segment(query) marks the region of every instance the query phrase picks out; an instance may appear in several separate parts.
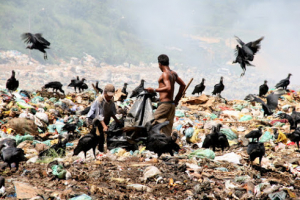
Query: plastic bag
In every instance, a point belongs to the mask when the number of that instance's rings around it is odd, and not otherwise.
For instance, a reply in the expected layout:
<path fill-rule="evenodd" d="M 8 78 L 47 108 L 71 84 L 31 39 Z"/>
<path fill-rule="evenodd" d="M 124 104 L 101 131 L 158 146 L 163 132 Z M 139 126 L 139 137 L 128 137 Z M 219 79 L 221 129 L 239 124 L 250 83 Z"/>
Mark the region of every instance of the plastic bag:
<path fill-rule="evenodd" d="M 161 174 L 161 172 L 157 167 L 153 166 L 150 166 L 148 167 L 144 170 L 143 179 L 145 181 L 149 178 L 153 177 L 159 174 Z"/>
<path fill-rule="evenodd" d="M 231 162 L 236 164 L 240 164 L 240 162 L 241 156 L 240 156 L 237 154 L 233 152 L 225 154 L 223 156 L 219 156 L 215 157 L 215 159 L 213 160 L 218 161 L 226 161 Z"/>
<path fill-rule="evenodd" d="M 215 158 L 215 154 L 212 150 L 208 149 L 198 149 L 196 150 L 191 153 L 190 153 L 188 157 L 190 158 L 194 157 L 201 158 L 206 158 L 213 159 Z"/>
<path fill-rule="evenodd" d="M 71 200 L 91 200 L 93 199 L 89 196 L 85 194 L 82 194 L 82 195 L 75 197 L 69 199 Z"/>
<path fill-rule="evenodd" d="M 178 117 L 185 117 L 184 111 L 182 110 L 176 110 L 175 112 L 175 116 Z"/>
<path fill-rule="evenodd" d="M 16 135 L 15 137 L 16 143 L 17 145 L 24 141 L 29 140 L 29 141 L 33 141 L 34 140 L 34 136 L 30 135 L 23 135 L 25 136 Z"/>
<path fill-rule="evenodd" d="M 51 165 L 52 173 L 52 174 L 56 176 L 61 179 L 65 178 L 65 176 L 67 172 L 62 165 L 53 165 L 52 167 Z"/>
<path fill-rule="evenodd" d="M 233 140 L 238 138 L 236 134 L 230 129 L 227 129 L 221 128 L 220 132 L 226 135 L 227 139 L 229 140 Z"/>
<path fill-rule="evenodd" d="M 194 130 L 191 126 L 190 128 L 188 128 L 183 132 L 185 132 L 185 136 L 188 138 L 191 138 L 193 136 Z"/>
<path fill-rule="evenodd" d="M 44 100 L 44 98 L 40 96 L 35 96 L 35 97 L 31 99 L 31 102 L 35 104 L 37 103 L 45 101 Z"/>
<path fill-rule="evenodd" d="M 287 138 L 285 134 L 280 130 L 278 130 L 278 137 L 276 141 L 277 142 L 281 142 L 285 144 L 287 143 Z"/>
<path fill-rule="evenodd" d="M 245 116 L 241 117 L 239 121 L 242 122 L 252 120 L 252 116 L 250 115 L 243 115 Z"/>
<path fill-rule="evenodd" d="M 125 125 L 126 126 L 134 126 L 139 125 L 143 126 L 148 122 L 155 118 L 154 117 L 153 112 L 152 105 L 149 93 L 143 92 L 138 96 L 138 97 L 128 113 L 125 122 L 130 123 Z"/>
<path fill-rule="evenodd" d="M 265 143 L 263 142 L 267 142 L 273 138 L 273 137 L 269 131 L 266 131 L 262 136 L 259 141 L 260 142 Z"/>

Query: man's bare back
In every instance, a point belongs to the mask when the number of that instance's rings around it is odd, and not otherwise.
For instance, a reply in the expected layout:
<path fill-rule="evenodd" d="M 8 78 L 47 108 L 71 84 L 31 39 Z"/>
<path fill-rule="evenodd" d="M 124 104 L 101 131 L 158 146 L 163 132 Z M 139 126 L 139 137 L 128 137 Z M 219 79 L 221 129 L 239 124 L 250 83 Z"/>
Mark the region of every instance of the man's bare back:
<path fill-rule="evenodd" d="M 174 101 L 175 105 L 177 105 L 181 98 L 183 94 L 183 92 L 185 88 L 185 84 L 182 79 L 178 76 L 176 72 L 171 70 L 170 69 L 168 65 L 164 65 L 160 63 L 159 62 L 159 67 L 162 72 L 163 72 L 158 81 L 159 85 L 159 89 L 147 88 L 145 89 L 149 92 L 158 92 L 160 95 L 160 102 L 170 102 Z M 175 82 L 179 84 L 180 87 L 178 92 L 174 100 L 173 101 L 174 95 Z"/>

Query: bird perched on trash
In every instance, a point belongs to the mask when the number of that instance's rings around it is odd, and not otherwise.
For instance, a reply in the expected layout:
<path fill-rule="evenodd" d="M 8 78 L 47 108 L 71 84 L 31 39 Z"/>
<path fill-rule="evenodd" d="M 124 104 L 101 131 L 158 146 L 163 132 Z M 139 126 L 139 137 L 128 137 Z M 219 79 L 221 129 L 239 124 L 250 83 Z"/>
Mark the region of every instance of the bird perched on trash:
<path fill-rule="evenodd" d="M 253 141 L 256 137 L 256 139 L 258 143 L 259 139 L 262 135 L 262 128 L 264 127 L 260 126 L 259 126 L 258 130 L 253 130 L 249 132 L 249 133 L 245 135 L 245 138 L 252 138 L 252 143 Z"/>
<path fill-rule="evenodd" d="M 145 80 L 142 79 L 139 86 L 137 87 L 133 90 L 131 95 L 130 98 L 137 97 L 140 93 L 144 91 L 144 84 Z"/>
<path fill-rule="evenodd" d="M 229 144 L 228 140 L 225 134 L 220 131 L 222 130 L 220 130 L 222 126 L 222 124 L 218 124 L 216 130 L 218 134 L 217 147 L 222 149 L 222 153 L 223 152 L 225 148 L 229 148 L 230 147 Z"/>
<path fill-rule="evenodd" d="M 11 170 L 11 164 L 14 163 L 16 164 L 16 168 L 18 171 L 19 166 L 19 162 L 24 161 L 26 160 L 24 151 L 20 148 L 12 147 L 4 147 L 1 151 L 1 159 L 5 162 L 7 163 Z"/>
<path fill-rule="evenodd" d="M 124 127 L 122 130 L 127 133 L 130 132 L 135 131 L 131 137 L 132 141 L 133 139 L 145 136 L 147 137 L 146 145 L 146 149 L 152 151 L 153 151 L 158 154 L 158 157 L 160 157 L 162 153 L 170 153 L 171 156 L 173 156 L 173 150 L 177 152 L 178 152 L 180 148 L 178 144 L 176 142 L 178 136 L 178 132 L 173 132 L 172 136 L 165 136 L 167 135 L 161 133 L 160 130 L 165 126 L 169 124 L 169 120 L 159 124 L 153 125 L 149 122 L 144 126 Z"/>
<path fill-rule="evenodd" d="M 245 57 L 245 60 L 252 61 L 253 61 L 254 57 L 255 54 L 259 51 L 260 47 L 260 42 L 265 38 L 263 37 L 262 37 L 255 41 L 251 42 L 250 42 L 246 44 L 239 38 L 236 35 L 235 37 L 236 39 L 241 46 Z"/>
<path fill-rule="evenodd" d="M 265 153 L 265 148 L 263 143 L 259 142 L 251 142 L 248 144 L 247 151 L 247 152 L 249 156 L 250 164 L 253 165 L 252 163 L 258 156 L 259 160 L 259 164 L 261 168 L 261 166 L 262 157 L 263 157 Z"/>
<path fill-rule="evenodd" d="M 214 152 L 215 150 L 215 149 L 217 146 L 218 136 L 217 127 L 213 126 L 212 125 L 212 129 L 210 134 L 206 135 L 206 136 L 203 142 L 202 147 L 204 148 L 208 148 L 212 147 Z"/>
<path fill-rule="evenodd" d="M 97 93 L 101 93 L 102 94 L 103 93 L 103 89 L 99 88 L 99 83 L 97 80 L 95 86 L 93 83 L 92 85 L 95 90 Z"/>
<path fill-rule="evenodd" d="M 204 81 L 206 80 L 203 78 L 202 78 L 202 82 L 200 84 L 196 85 L 192 93 L 193 96 L 194 94 L 198 93 L 198 96 L 200 92 L 202 96 L 202 93 L 205 89 Z"/>
<path fill-rule="evenodd" d="M 53 152 L 54 151 L 61 156 L 64 156 L 65 155 L 66 145 L 69 140 L 69 135 L 66 136 L 65 140 L 62 141 L 61 139 L 63 138 L 60 134 L 58 137 L 58 143 L 51 146 L 50 148 L 40 152 L 38 156 L 40 157 L 44 156 L 48 156 L 52 154 Z"/>
<path fill-rule="evenodd" d="M 82 83 L 82 84 L 78 86 L 79 92 L 83 92 L 84 90 L 88 89 L 88 85 L 86 83 Z"/>
<path fill-rule="evenodd" d="M 241 77 L 244 76 L 244 75 L 246 71 L 246 66 L 252 66 L 254 67 L 254 65 L 252 65 L 247 59 L 246 61 L 245 54 L 244 50 L 237 45 L 236 46 L 235 54 L 236 58 L 232 63 L 232 64 L 239 63 L 243 71 L 243 74 L 242 72 Z"/>
<path fill-rule="evenodd" d="M 79 93 L 80 91 L 80 89 L 84 83 L 84 81 L 87 79 L 83 78 L 82 79 L 81 81 L 77 75 L 77 79 L 72 79 L 70 85 L 69 83 L 68 87 L 74 87 L 76 93 L 76 89 L 79 88 Z"/>
<path fill-rule="evenodd" d="M 125 94 L 125 96 L 121 96 L 121 99 L 122 101 L 126 99 L 128 95 L 128 92 L 126 91 L 127 87 L 128 84 L 126 83 L 125 82 L 121 92 Z"/>
<path fill-rule="evenodd" d="M 102 126 L 99 120 L 95 120 L 94 124 L 93 122 L 93 127 L 89 134 L 84 135 L 83 137 L 79 139 L 78 144 L 74 150 L 73 155 L 78 155 L 82 150 L 84 153 L 86 159 L 86 152 L 90 150 L 91 149 L 93 149 L 93 151 L 95 159 L 96 159 L 96 155 L 95 151 L 97 146 L 99 142 L 99 137 L 101 133 L 100 134 L 99 127 L 101 127 Z"/>
<path fill-rule="evenodd" d="M 1 152 L 2 148 L 7 147 L 14 147 L 18 146 L 16 144 L 16 140 L 11 138 L 4 138 L 6 139 L 2 139 L 0 142 L 0 150 Z"/>
<path fill-rule="evenodd" d="M 296 123 L 294 118 L 291 116 L 285 113 L 279 113 L 278 116 L 280 119 L 287 119 L 289 121 L 290 125 L 290 130 L 298 128 L 297 127 L 297 123 Z M 298 120 L 297 122 L 299 122 Z"/>
<path fill-rule="evenodd" d="M 44 38 L 43 38 L 41 33 L 31 34 L 33 33 L 23 33 L 21 36 L 25 43 L 29 44 L 29 43 L 33 44 L 31 46 L 27 46 L 26 49 L 36 49 L 44 53 L 44 58 L 46 61 L 47 57 L 47 54 L 45 50 L 45 49 L 49 49 L 50 43 Z"/>
<path fill-rule="evenodd" d="M 15 72 L 16 71 L 12 70 L 12 74 L 10 78 L 8 79 L 6 83 L 6 87 L 9 91 L 13 91 L 17 90 L 17 89 L 19 86 L 19 82 L 20 81 L 16 80 L 15 76 Z"/>
<path fill-rule="evenodd" d="M 294 132 L 286 134 L 287 137 L 293 142 L 297 144 L 298 150 L 300 150 L 299 146 L 300 136 L 300 130 L 298 129 L 297 128 Z"/>
<path fill-rule="evenodd" d="M 287 78 L 286 78 L 282 80 L 274 86 L 276 87 L 274 88 L 279 88 L 282 87 L 285 91 L 287 88 L 287 87 L 290 83 L 290 78 L 292 75 L 293 74 L 289 73 Z"/>
<path fill-rule="evenodd" d="M 265 79 L 264 84 L 262 84 L 259 88 L 259 97 L 263 97 L 266 93 L 267 95 L 267 93 L 269 89 L 268 85 L 267 84 L 267 79 L 266 81 Z"/>
<path fill-rule="evenodd" d="M 53 81 L 55 82 L 50 82 L 46 84 L 42 87 L 42 89 L 46 89 L 51 88 L 53 89 L 53 92 L 57 92 L 57 90 L 58 90 L 64 94 L 64 90 L 62 88 L 63 85 L 59 82 L 57 81 Z"/>
<path fill-rule="evenodd" d="M 5 178 L 1 176 L 0 177 L 0 196 L 2 196 L 5 192 Z"/>
<path fill-rule="evenodd" d="M 221 93 L 224 89 L 225 87 L 223 83 L 223 78 L 221 75 L 220 82 L 214 86 L 214 89 L 212 93 L 214 95 L 219 94 L 220 98 L 221 97 Z"/>

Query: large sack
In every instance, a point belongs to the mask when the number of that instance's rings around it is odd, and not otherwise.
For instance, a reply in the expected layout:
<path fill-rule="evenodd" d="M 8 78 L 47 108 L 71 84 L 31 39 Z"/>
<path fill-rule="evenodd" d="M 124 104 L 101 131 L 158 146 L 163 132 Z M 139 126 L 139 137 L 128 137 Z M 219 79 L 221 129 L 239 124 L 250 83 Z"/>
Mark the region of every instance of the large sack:
<path fill-rule="evenodd" d="M 13 128 L 11 129 L 15 130 L 16 134 L 24 135 L 25 133 L 29 133 L 31 135 L 39 135 L 37 126 L 34 122 L 34 121 L 24 118 L 14 118 L 10 120 L 6 123 L 7 128 Z"/>

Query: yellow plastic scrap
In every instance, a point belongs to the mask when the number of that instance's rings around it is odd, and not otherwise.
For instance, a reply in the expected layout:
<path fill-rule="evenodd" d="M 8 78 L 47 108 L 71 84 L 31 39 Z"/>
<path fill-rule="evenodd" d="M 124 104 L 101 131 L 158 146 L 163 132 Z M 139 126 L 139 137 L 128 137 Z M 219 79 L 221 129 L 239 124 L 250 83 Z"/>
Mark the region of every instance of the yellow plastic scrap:
<path fill-rule="evenodd" d="M 201 130 L 202 129 L 195 129 L 193 135 L 190 139 L 190 142 L 193 143 L 197 143 L 198 141 L 197 142 L 198 138 L 198 135 Z"/>
<path fill-rule="evenodd" d="M 72 100 L 72 97 L 70 96 L 66 96 L 66 98 Z"/>
<path fill-rule="evenodd" d="M 289 95 L 282 95 L 284 98 L 290 102 L 294 101 L 293 100 L 291 96 Z"/>
<path fill-rule="evenodd" d="M 289 193 L 290 198 L 296 198 L 296 194 L 288 189 L 287 188 L 288 195 Z"/>
<path fill-rule="evenodd" d="M 12 100 L 7 106 L 9 109 L 13 107 L 14 104 Z"/>
<path fill-rule="evenodd" d="M 287 138 L 285 134 L 280 130 L 278 130 L 278 134 L 279 132 L 278 137 L 276 141 L 277 142 L 281 142 L 285 144 L 287 143 Z"/>
<path fill-rule="evenodd" d="M 7 128 L 7 134 L 11 134 L 13 130 L 12 128 Z"/>
<path fill-rule="evenodd" d="M 231 146 L 237 144 L 238 144 L 238 142 L 233 140 L 228 140 L 229 146 Z"/>
<path fill-rule="evenodd" d="M 50 141 L 51 145 L 57 144 L 58 143 L 58 139 L 55 139 Z"/>

